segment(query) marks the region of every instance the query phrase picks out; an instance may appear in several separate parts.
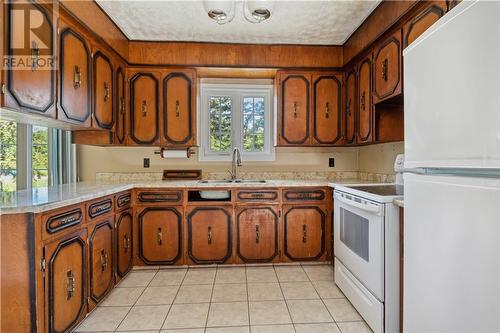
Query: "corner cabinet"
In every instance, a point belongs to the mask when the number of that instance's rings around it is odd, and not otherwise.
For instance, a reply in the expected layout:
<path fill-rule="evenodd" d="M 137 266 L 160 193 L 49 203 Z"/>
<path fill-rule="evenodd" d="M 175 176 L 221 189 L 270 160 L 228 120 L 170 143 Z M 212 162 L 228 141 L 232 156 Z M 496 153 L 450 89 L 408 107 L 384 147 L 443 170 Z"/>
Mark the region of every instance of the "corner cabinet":
<path fill-rule="evenodd" d="M 108 56 L 101 51 L 97 51 L 93 56 L 93 127 L 108 130 L 112 129 L 115 121 L 115 105 L 114 72 L 113 66 Z"/>
<path fill-rule="evenodd" d="M 140 72 L 130 75 L 130 115 L 129 119 L 130 125 L 130 131 L 129 133 L 132 144 L 143 145 L 154 145 L 159 144 L 160 135 L 159 134 L 159 85 L 157 77 L 153 73 L 143 72 Z"/>
<path fill-rule="evenodd" d="M 344 114 L 344 127 L 345 125 L 344 134 L 345 144 L 354 144 L 356 141 L 356 117 L 357 95 L 357 72 L 355 67 L 354 67 L 347 70 L 345 76 L 345 94 L 343 114 Z"/>
<path fill-rule="evenodd" d="M 358 144 L 369 143 L 372 139 L 373 115 L 372 88 L 372 60 L 371 54 L 363 59 L 358 66 L 358 92 L 357 113 L 356 121 L 357 125 L 357 136 L 356 141 Z"/>
<path fill-rule="evenodd" d="M 116 258 L 115 265 L 116 279 L 117 281 L 121 279 L 129 272 L 132 267 L 132 244 L 133 240 L 132 236 L 133 228 L 133 218 L 130 209 L 128 209 L 116 215 L 115 220 L 115 244 Z"/>
<path fill-rule="evenodd" d="M 52 118 L 56 118 L 55 102 L 56 98 L 55 87 L 55 80 L 56 70 L 51 70 L 55 63 L 54 23 L 52 22 L 53 14 L 50 9 L 34 2 L 8 2 L 4 5 L 3 1 L 5 22 L 5 53 L 15 61 L 20 60 L 24 61 L 29 53 L 31 63 L 24 65 L 30 68 L 13 67 L 13 70 L 5 70 L 2 85 L 2 93 L 5 97 L 1 105 L 17 111 L 40 114 Z M 40 14 L 42 18 L 42 25 L 36 29 L 36 35 L 38 39 L 30 44 L 24 37 L 24 15 L 14 15 L 15 11 L 23 12 L 28 10 L 34 15 Z M 24 41 L 24 45 L 19 45 L 19 41 Z"/>
<path fill-rule="evenodd" d="M 115 80 L 115 88 L 116 104 L 117 104 L 115 108 L 116 112 L 115 134 L 116 140 L 118 144 L 122 144 L 125 142 L 126 134 L 126 122 L 127 114 L 126 107 L 127 109 L 126 96 L 126 83 L 124 70 L 122 66 L 119 66 L 116 71 Z"/>

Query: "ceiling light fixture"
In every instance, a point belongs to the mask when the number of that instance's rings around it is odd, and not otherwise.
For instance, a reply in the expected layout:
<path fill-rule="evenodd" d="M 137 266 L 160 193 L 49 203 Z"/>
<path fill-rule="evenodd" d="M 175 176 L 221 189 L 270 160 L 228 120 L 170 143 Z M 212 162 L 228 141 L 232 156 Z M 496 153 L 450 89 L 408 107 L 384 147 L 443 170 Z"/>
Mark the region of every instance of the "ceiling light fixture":
<path fill-rule="evenodd" d="M 214 20 L 219 24 L 225 24 L 230 22 L 234 19 L 235 13 L 236 0 L 223 0 L 219 1 L 207 0 L 203 1 L 204 8 L 210 18 Z M 274 1 L 268 0 L 243 0 L 243 16 L 248 22 L 255 23 L 260 23 L 270 18 L 274 5 Z"/>

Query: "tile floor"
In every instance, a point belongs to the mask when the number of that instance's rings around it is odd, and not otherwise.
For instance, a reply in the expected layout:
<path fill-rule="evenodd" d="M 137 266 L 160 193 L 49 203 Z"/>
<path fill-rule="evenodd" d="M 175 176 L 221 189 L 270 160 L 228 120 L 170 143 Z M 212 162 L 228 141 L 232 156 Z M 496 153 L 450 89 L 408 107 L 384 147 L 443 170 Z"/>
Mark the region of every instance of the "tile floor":
<path fill-rule="evenodd" d="M 284 333 L 371 332 L 367 325 L 333 282 L 333 271 L 330 265 L 307 264 L 288 265 L 196 267 L 137 269 L 128 274 L 99 306 L 77 327 L 76 332 L 202 333 L 237 333 L 241 332 L 264 333 Z"/>

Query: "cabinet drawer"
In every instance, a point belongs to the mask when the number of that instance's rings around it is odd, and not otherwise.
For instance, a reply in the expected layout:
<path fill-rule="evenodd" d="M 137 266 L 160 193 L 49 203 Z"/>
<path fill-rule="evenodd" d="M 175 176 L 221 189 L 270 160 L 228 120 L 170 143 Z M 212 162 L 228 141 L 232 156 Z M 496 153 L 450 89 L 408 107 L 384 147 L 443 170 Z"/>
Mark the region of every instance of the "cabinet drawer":
<path fill-rule="evenodd" d="M 131 204 L 131 193 L 129 192 L 124 192 L 126 193 L 121 193 L 116 195 L 115 198 L 115 211 L 121 211 L 129 208 Z"/>
<path fill-rule="evenodd" d="M 170 204 L 168 203 L 176 204 L 182 202 L 182 191 L 168 190 L 167 191 L 163 190 L 154 190 L 150 191 L 138 191 L 136 196 L 137 204 L 146 203 L 151 203 Z"/>
<path fill-rule="evenodd" d="M 53 235 L 62 231 L 70 228 L 75 229 L 84 222 L 83 205 L 78 205 L 74 206 L 65 207 L 62 209 L 56 210 L 42 215 L 42 225 L 44 225 L 44 239 L 46 239 Z"/>
<path fill-rule="evenodd" d="M 285 189 L 283 192 L 283 201 L 288 202 L 303 202 L 318 201 L 322 201 L 326 199 L 326 191 L 323 189 Z"/>
<path fill-rule="evenodd" d="M 86 204 L 89 220 L 95 219 L 97 217 L 113 212 L 113 202 L 112 197 L 108 197 L 104 198 L 100 198 L 96 200 L 90 202 Z"/>
<path fill-rule="evenodd" d="M 278 191 L 276 190 L 241 190 L 237 192 L 237 201 L 244 202 L 253 202 L 274 201 L 278 201 L 279 197 Z"/>

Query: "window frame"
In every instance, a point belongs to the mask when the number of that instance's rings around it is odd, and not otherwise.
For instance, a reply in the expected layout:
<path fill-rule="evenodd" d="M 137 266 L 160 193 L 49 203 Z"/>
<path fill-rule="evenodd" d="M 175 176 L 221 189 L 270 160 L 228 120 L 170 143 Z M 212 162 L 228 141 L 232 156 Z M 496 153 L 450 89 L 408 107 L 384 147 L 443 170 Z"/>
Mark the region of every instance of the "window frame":
<path fill-rule="evenodd" d="M 228 83 L 227 81 L 224 83 L 200 83 L 200 101 L 198 109 L 198 114 L 200 133 L 201 136 L 199 154 L 199 161 L 231 161 L 232 150 L 236 147 L 240 148 L 242 159 L 244 161 L 275 161 L 275 151 L 273 143 L 274 119 L 273 91 L 274 87 L 272 83 Z M 214 96 L 219 97 L 230 97 L 232 102 L 231 123 L 231 138 L 232 142 L 231 149 L 227 152 L 215 152 L 210 150 L 209 98 Z M 264 149 L 262 152 L 248 151 L 243 150 L 243 100 L 247 97 L 264 97 L 264 118 L 265 122 L 264 129 Z"/>

